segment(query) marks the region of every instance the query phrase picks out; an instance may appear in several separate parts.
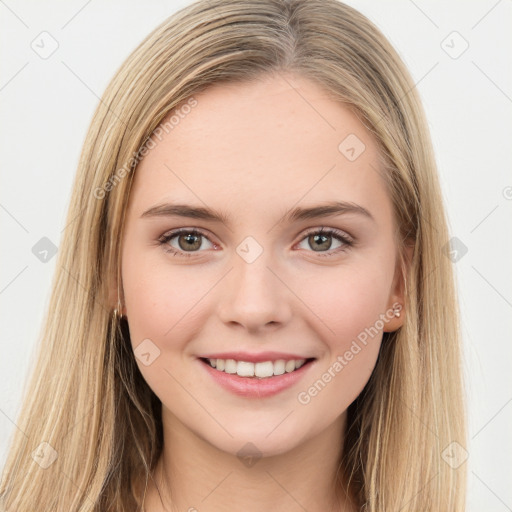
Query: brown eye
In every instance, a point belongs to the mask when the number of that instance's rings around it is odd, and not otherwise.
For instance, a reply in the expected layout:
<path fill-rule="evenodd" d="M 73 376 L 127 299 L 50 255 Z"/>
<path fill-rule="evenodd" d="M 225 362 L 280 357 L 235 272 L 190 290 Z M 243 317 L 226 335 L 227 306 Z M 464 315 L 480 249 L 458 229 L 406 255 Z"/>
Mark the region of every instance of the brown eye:
<path fill-rule="evenodd" d="M 190 250 L 194 251 L 200 248 L 202 244 L 202 235 L 190 233 L 185 234 L 177 235 L 178 244 L 181 249 L 186 251 Z"/>
<path fill-rule="evenodd" d="M 318 251 L 326 250 L 330 249 L 332 244 L 332 239 L 329 235 L 321 234 L 313 234 L 308 237 L 308 243 L 315 251 L 320 250 Z"/>
<path fill-rule="evenodd" d="M 199 253 L 205 239 L 213 248 L 213 245 L 203 233 L 193 229 L 179 229 L 160 236 L 159 242 L 164 248 L 164 250 L 177 256 L 192 256 L 195 252 Z M 177 246 L 176 244 L 174 238 L 177 242 Z"/>
<path fill-rule="evenodd" d="M 354 245 L 354 240 L 346 234 L 340 231 L 333 229 L 322 229 L 324 228 L 311 231 L 301 240 L 301 244 L 306 243 L 309 248 L 313 250 L 309 252 L 315 252 L 322 256 L 329 257 L 335 255 L 340 252 L 347 250 Z M 339 244 L 333 248 L 333 239 Z"/>

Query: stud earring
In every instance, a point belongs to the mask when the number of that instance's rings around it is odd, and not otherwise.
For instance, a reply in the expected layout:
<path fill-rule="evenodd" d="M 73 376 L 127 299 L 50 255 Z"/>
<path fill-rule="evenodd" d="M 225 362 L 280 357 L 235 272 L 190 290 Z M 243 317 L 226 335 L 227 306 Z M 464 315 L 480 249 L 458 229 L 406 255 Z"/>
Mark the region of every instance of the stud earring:
<path fill-rule="evenodd" d="M 114 322 L 119 322 L 124 315 L 122 314 L 121 309 L 121 305 L 119 299 L 118 301 L 118 305 L 114 308 L 113 313 L 113 318 Z"/>
<path fill-rule="evenodd" d="M 394 316 L 396 317 L 400 317 L 401 313 L 400 314 L 401 306 L 402 305 L 398 305 L 398 306 L 394 308 Z"/>

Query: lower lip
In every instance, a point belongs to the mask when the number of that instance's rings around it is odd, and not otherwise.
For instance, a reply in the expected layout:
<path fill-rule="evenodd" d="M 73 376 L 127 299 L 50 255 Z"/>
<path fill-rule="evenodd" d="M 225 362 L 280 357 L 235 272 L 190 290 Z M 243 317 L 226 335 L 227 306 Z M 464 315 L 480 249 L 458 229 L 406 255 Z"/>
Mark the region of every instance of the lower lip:
<path fill-rule="evenodd" d="M 248 377 L 241 377 L 236 374 L 229 374 L 215 369 L 199 358 L 199 361 L 213 379 L 225 389 L 237 395 L 249 398 L 263 398 L 275 395 L 291 387 L 299 381 L 308 371 L 314 360 L 310 360 L 298 369 L 291 372 L 276 376 L 266 378 Z"/>

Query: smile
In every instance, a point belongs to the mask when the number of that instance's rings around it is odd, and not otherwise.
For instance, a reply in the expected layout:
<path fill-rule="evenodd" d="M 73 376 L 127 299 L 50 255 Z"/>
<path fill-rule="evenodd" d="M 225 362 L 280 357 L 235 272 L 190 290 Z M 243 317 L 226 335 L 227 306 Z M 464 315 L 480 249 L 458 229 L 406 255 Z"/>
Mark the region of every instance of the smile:
<path fill-rule="evenodd" d="M 239 361 L 232 359 L 213 359 L 201 358 L 202 361 L 218 371 L 229 374 L 236 374 L 241 377 L 256 378 L 263 379 L 294 372 L 313 359 L 297 359 L 285 360 L 281 359 L 273 361 L 269 360 L 254 363 L 246 361 Z"/>

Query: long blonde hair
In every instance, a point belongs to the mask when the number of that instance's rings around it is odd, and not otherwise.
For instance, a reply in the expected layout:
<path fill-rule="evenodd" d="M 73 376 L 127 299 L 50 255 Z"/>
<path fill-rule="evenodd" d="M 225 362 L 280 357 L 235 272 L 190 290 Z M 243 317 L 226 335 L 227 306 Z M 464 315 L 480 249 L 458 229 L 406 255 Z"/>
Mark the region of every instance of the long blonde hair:
<path fill-rule="evenodd" d="M 466 418 L 456 290 L 451 261 L 444 252 L 449 236 L 437 171 L 426 120 L 415 85 L 398 55 L 378 29 L 360 13 L 336 0 L 201 0 L 172 15 L 146 37 L 115 74 L 95 112 L 80 159 L 52 287 L 50 304 L 40 337 L 37 354 L 9 450 L 0 489 L 0 509 L 19 512 L 48 511 L 128 511 L 140 508 L 143 490 L 163 448 L 160 402 L 139 373 L 130 344 L 126 321 L 113 321 L 111 291 L 119 285 L 121 233 L 133 178 L 143 145 L 170 112 L 210 85 L 222 82 L 245 82 L 264 74 L 290 71 L 315 81 L 339 101 L 351 105 L 378 142 L 399 233 L 398 246 L 405 283 L 405 323 L 396 333 L 385 333 L 376 367 L 363 392 L 350 407 L 339 482 L 346 482 L 360 510 L 379 512 L 395 510 L 464 511 L 467 473 L 464 464 L 456 468 L 446 462 L 442 452 L 453 442 L 466 447 Z M 414 243 L 413 259 L 406 261 L 405 246 Z"/>

